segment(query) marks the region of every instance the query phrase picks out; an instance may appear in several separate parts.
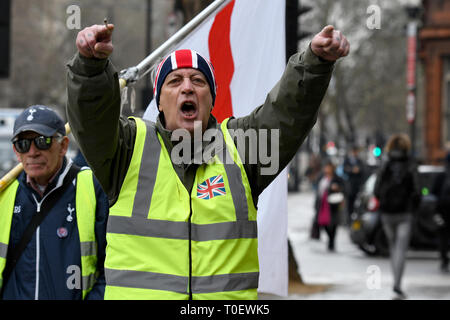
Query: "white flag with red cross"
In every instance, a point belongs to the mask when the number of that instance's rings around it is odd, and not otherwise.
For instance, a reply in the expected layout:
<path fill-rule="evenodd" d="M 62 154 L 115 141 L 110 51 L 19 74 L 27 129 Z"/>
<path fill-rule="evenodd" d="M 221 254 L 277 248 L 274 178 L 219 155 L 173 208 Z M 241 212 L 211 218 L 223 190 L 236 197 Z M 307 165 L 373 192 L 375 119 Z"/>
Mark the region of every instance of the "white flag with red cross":
<path fill-rule="evenodd" d="M 176 49 L 193 49 L 210 61 L 214 67 L 217 85 L 217 96 L 212 113 L 219 122 L 230 116 L 238 117 L 247 115 L 255 108 L 264 103 L 267 94 L 281 77 L 285 67 L 285 0 L 231 0 L 212 15 L 177 45 Z M 285 169 L 259 197 L 258 208 L 258 248 L 260 268 L 259 292 L 263 292 L 286 296 L 288 289 L 287 213 L 287 174 Z M 154 101 L 151 102 L 144 115 L 145 119 L 155 120 L 158 113 Z"/>

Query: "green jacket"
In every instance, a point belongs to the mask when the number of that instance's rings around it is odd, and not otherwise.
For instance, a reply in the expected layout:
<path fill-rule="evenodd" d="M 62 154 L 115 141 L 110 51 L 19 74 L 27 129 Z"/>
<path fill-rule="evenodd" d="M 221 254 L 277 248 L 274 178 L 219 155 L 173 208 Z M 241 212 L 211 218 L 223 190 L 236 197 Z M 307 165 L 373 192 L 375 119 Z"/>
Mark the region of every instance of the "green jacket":
<path fill-rule="evenodd" d="M 131 159 L 136 132 L 136 126 L 134 120 L 120 116 L 120 94 L 117 70 L 108 59 L 87 59 L 77 54 L 68 62 L 67 83 L 68 96 L 67 116 L 74 135 L 88 163 L 109 197 L 111 206 L 116 201 Z M 320 59 L 309 48 L 304 52 L 291 56 L 281 79 L 269 93 L 263 105 L 256 108 L 248 116 L 229 119 L 228 129 L 264 129 L 279 129 L 279 164 L 275 174 L 269 175 L 261 175 L 261 169 L 269 165 L 263 165 L 258 159 L 257 163 L 248 160 L 250 156 L 248 150 L 239 150 L 251 186 L 255 207 L 259 195 L 277 176 L 293 157 L 317 120 L 318 110 L 329 83 L 334 64 Z M 174 164 L 174 168 L 187 190 L 191 191 L 198 164 Z M 163 139 L 169 154 L 172 150 L 171 132 L 164 128 L 164 120 L 160 113 L 155 126 Z M 217 128 L 220 126 L 212 115 L 207 128 Z"/>

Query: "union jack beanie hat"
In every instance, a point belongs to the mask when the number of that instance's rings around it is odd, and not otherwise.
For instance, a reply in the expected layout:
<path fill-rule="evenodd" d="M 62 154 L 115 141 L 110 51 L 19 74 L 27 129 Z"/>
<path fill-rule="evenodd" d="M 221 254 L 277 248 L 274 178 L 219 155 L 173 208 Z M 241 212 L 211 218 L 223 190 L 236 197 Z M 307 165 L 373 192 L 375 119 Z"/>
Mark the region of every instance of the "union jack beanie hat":
<path fill-rule="evenodd" d="M 212 97 L 212 105 L 214 105 L 216 96 L 216 89 L 217 89 L 213 67 L 211 63 L 197 52 L 189 49 L 181 49 L 173 52 L 164 58 L 157 68 L 153 88 L 153 94 L 156 100 L 156 105 L 159 106 L 161 88 L 167 75 L 172 71 L 183 68 L 191 68 L 199 70 L 204 74 L 209 85 Z"/>

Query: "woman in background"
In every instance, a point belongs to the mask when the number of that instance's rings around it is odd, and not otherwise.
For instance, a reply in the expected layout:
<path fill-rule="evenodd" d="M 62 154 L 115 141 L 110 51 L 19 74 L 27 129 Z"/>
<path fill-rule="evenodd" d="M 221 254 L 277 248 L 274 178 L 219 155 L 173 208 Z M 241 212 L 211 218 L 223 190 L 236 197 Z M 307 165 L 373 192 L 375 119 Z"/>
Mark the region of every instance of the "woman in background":
<path fill-rule="evenodd" d="M 341 206 L 344 200 L 344 180 L 338 176 L 335 171 L 335 166 L 331 161 L 327 161 L 323 168 L 323 174 L 319 181 L 316 194 L 315 207 L 316 211 L 315 222 L 319 227 L 320 230 L 325 230 L 328 236 L 328 251 L 335 251 L 335 240 L 337 228 L 339 221 L 339 214 Z"/>
<path fill-rule="evenodd" d="M 387 160 L 378 173 L 374 191 L 375 196 L 378 198 L 382 224 L 387 238 L 390 250 L 390 257 L 394 280 L 393 291 L 395 295 L 394 299 L 405 299 L 406 297 L 401 287 L 401 282 L 405 265 L 406 255 L 409 245 L 412 224 L 413 212 L 420 202 L 420 196 L 416 173 L 416 167 L 409 154 L 411 146 L 410 138 L 404 134 L 394 134 L 388 141 L 386 146 Z"/>

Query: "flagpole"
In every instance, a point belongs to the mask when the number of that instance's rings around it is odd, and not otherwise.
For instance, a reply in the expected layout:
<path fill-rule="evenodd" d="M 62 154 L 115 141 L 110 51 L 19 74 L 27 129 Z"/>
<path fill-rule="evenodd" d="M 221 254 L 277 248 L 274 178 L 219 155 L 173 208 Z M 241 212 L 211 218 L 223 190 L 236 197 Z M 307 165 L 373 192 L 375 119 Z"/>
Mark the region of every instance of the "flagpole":
<path fill-rule="evenodd" d="M 134 83 L 151 71 L 153 65 L 158 59 L 162 57 L 174 46 L 182 40 L 221 6 L 231 1 L 232 0 L 216 0 L 208 6 L 172 36 L 137 65 L 123 70 L 119 74 L 120 87 L 122 88 L 126 86 L 130 83 Z"/>

